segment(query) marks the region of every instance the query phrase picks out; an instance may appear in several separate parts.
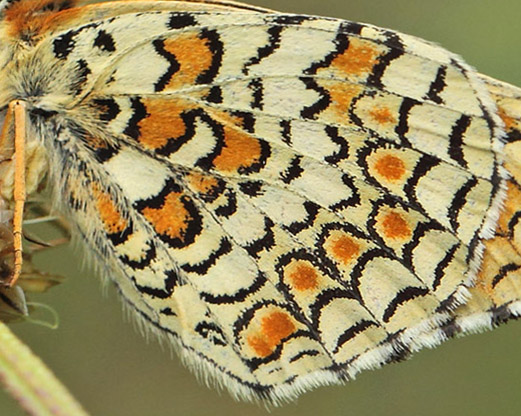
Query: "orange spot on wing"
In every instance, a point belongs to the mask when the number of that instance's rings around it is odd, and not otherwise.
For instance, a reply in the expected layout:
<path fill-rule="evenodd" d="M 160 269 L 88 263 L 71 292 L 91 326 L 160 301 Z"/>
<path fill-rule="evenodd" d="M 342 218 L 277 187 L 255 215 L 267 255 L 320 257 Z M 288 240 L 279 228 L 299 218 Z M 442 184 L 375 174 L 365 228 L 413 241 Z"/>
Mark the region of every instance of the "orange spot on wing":
<path fill-rule="evenodd" d="M 198 173 L 193 173 L 189 175 L 188 180 L 191 188 L 197 192 L 204 194 L 209 193 L 215 189 L 219 184 L 218 180 L 215 177 Z"/>
<path fill-rule="evenodd" d="M 369 111 L 369 113 L 370 117 L 379 124 L 395 124 L 396 120 L 389 109 L 385 107 L 376 107 Z"/>
<path fill-rule="evenodd" d="M 213 164 L 216 169 L 225 172 L 235 172 L 241 168 L 245 168 L 250 167 L 261 160 L 261 154 L 262 150 L 260 142 L 255 138 L 242 131 L 226 126 L 224 128 L 224 145 L 219 155 L 214 159 Z"/>
<path fill-rule="evenodd" d="M 396 181 L 402 178 L 406 171 L 404 162 L 399 158 L 395 156 L 387 154 L 379 158 L 376 162 L 374 166 L 375 169 L 378 173 L 380 175 L 389 181 Z"/>
<path fill-rule="evenodd" d="M 330 249 L 334 257 L 344 264 L 347 264 L 359 255 L 360 247 L 350 236 L 346 235 L 341 235 L 332 239 L 332 240 Z"/>
<path fill-rule="evenodd" d="M 262 336 L 258 335 L 253 335 L 248 338 L 248 343 L 252 349 L 253 348 L 257 355 L 263 358 L 269 356 L 272 352 L 272 347 Z"/>
<path fill-rule="evenodd" d="M 349 46 L 342 54 L 338 56 L 331 62 L 331 66 L 338 70 L 347 74 L 351 74 L 359 76 L 363 74 L 367 74 L 371 72 L 374 66 L 379 62 L 377 57 L 380 53 L 370 42 L 352 37 L 353 38 L 349 38 Z"/>
<path fill-rule="evenodd" d="M 212 108 L 207 109 L 215 119 L 225 126 L 229 126 L 230 128 L 235 127 L 244 128 L 244 118 L 238 116 L 224 111 L 217 111 Z"/>
<path fill-rule="evenodd" d="M 383 228 L 384 233 L 387 238 L 394 239 L 406 239 L 411 236 L 412 232 L 408 223 L 403 217 L 402 215 L 396 212 L 388 212 L 383 218 L 381 224 Z"/>
<path fill-rule="evenodd" d="M 248 337 L 248 343 L 253 349 L 257 355 L 263 358 L 269 356 L 281 342 L 285 338 L 292 334 L 296 330 L 296 326 L 291 317 L 286 312 L 280 311 L 274 311 L 261 319 L 261 325 L 260 330 L 255 334 Z"/>
<path fill-rule="evenodd" d="M 181 89 L 194 84 L 198 76 L 205 72 L 211 67 L 213 59 L 213 54 L 210 48 L 208 39 L 201 38 L 196 34 L 191 33 L 189 34 L 183 34 L 171 39 L 164 40 L 164 49 L 169 53 L 175 56 L 176 61 L 179 65 L 179 70 L 175 73 L 166 87 L 166 89 Z"/>
<path fill-rule="evenodd" d="M 488 309 L 494 306 L 503 305 L 512 301 L 518 301 L 518 294 L 521 289 L 521 269 L 515 266 L 521 266 L 521 258 L 519 254 L 519 248 L 515 247 L 509 237 L 504 237 L 497 235 L 492 239 L 485 241 L 485 250 L 483 254 L 483 258 L 475 284 L 471 289 L 472 296 L 470 299 L 475 300 L 474 296 L 477 294 L 483 297 L 479 301 L 480 310 Z"/>
<path fill-rule="evenodd" d="M 10 5 L 5 12 L 5 20 L 8 24 L 8 34 L 13 37 L 18 38 L 24 36 L 41 36 L 46 32 L 75 21 L 81 19 L 81 14 L 85 11 L 81 8 L 76 8 L 66 9 L 59 11 L 59 6 L 64 6 L 73 7 L 77 2 L 77 0 L 27 0 L 16 2 Z M 55 6 L 54 10 L 45 10 L 51 6 Z"/>
<path fill-rule="evenodd" d="M 109 195 L 101 190 L 98 185 L 92 184 L 91 190 L 94 197 L 99 215 L 104 225 L 106 232 L 110 234 L 121 233 L 126 229 L 128 223 L 126 219 L 124 219 Z"/>
<path fill-rule="evenodd" d="M 504 108 L 500 107 L 498 107 L 498 114 L 501 118 L 503 121 L 505 125 L 505 129 L 508 131 L 515 129 L 517 126 L 518 122 L 514 117 L 510 116 Z"/>
<path fill-rule="evenodd" d="M 193 107 L 179 99 L 174 100 L 158 99 L 143 99 L 142 101 L 146 108 L 148 116 L 138 123 L 140 132 L 139 141 L 144 147 L 151 149 L 157 149 L 166 145 L 168 141 L 183 136 L 186 132 L 186 125 L 181 117 L 182 113 Z"/>
<path fill-rule="evenodd" d="M 312 289 L 316 289 L 318 285 L 318 274 L 314 267 L 306 261 L 296 261 L 288 266 L 286 271 L 287 277 L 291 285 L 294 289 L 298 291 L 302 291 Z"/>
<path fill-rule="evenodd" d="M 341 82 L 325 82 L 320 84 L 329 91 L 331 99 L 331 103 L 328 109 L 331 109 L 335 120 L 344 124 L 346 123 L 349 110 L 354 99 L 360 95 L 363 91 L 363 88 L 359 85 L 350 84 Z"/>
<path fill-rule="evenodd" d="M 183 202 L 185 196 L 181 193 L 172 192 L 166 196 L 164 203 L 160 208 L 152 208 L 148 207 L 143 209 L 142 213 L 146 219 L 150 222 L 158 233 L 169 237 L 173 239 L 183 239 L 191 221 L 193 218 Z"/>
<path fill-rule="evenodd" d="M 270 314 L 262 319 L 262 332 L 272 345 L 276 345 L 284 338 L 290 335 L 295 331 L 296 327 L 291 318 L 287 313 L 280 311 L 275 311 Z"/>

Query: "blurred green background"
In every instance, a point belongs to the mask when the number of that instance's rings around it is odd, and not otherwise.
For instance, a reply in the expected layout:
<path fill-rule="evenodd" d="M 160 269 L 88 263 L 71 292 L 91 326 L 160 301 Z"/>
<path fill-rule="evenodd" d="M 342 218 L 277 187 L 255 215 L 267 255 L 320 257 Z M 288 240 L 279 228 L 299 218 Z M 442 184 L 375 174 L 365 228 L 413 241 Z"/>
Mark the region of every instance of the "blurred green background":
<path fill-rule="evenodd" d="M 273 410 L 269 413 L 261 406 L 234 402 L 225 391 L 220 394 L 198 382 L 166 348 L 161 348 L 154 339 L 147 341 L 129 318 L 121 311 L 121 303 L 110 288 L 104 296 L 99 280 L 91 269 L 81 272 L 82 251 L 61 248 L 50 250 L 36 258 L 36 262 L 41 268 L 67 276 L 66 282 L 45 295 L 31 298 L 53 306 L 59 314 L 61 323 L 59 329 L 51 330 L 31 324 L 16 324 L 11 327 L 55 372 L 93 416 L 201 416 L 270 415 L 274 416 L 401 415 L 521 415 L 521 322 L 512 322 L 493 331 L 450 341 L 435 349 L 422 351 L 406 362 L 361 374 L 356 381 L 344 386 L 321 388 L 304 395 L 298 401 Z M 319 0 L 282 1 L 256 0 L 255 4 L 283 11 L 332 16 L 375 24 L 418 36 L 436 42 L 461 55 L 481 72 L 521 86 L 521 2 L 517 0 Z M 5 393 L 0 392 L 0 416 L 16 416 L 24 414 Z"/>

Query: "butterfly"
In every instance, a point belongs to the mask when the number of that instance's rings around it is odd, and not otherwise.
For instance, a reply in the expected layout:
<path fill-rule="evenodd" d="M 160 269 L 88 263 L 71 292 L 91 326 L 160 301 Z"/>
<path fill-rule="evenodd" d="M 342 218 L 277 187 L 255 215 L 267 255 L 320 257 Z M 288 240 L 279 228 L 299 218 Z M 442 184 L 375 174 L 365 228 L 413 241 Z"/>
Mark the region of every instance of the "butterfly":
<path fill-rule="evenodd" d="M 519 88 L 480 75 L 455 54 L 418 38 L 364 24 L 336 19 L 277 13 L 237 3 L 160 1 L 114 2 L 88 5 L 62 0 L 2 0 L 0 6 L 3 27 L 0 58 L 0 106 L 6 110 L 1 150 L 4 156 L 1 195 L 13 205 L 15 252 L 12 281 L 21 269 L 21 221 L 24 199 L 48 180 L 56 204 L 93 257 L 102 276 L 110 278 L 136 318 L 177 348 L 184 361 L 240 398 L 277 402 L 293 398 L 314 386 L 349 381 L 360 371 L 398 360 L 426 346 L 433 346 L 456 334 L 489 327 L 519 314 L 519 237 L 520 173 L 516 156 L 520 138 Z"/>

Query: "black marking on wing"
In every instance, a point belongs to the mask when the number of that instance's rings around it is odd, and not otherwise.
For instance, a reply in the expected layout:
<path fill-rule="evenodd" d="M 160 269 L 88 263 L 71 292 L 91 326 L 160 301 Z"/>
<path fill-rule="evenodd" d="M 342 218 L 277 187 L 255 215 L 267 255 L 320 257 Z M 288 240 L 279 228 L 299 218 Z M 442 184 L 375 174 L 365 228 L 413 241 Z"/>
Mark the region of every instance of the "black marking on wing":
<path fill-rule="evenodd" d="M 311 16 L 300 15 L 286 14 L 271 14 L 267 20 L 275 24 L 279 24 L 283 26 L 294 25 L 300 25 L 304 22 L 317 19 L 315 17 Z"/>
<path fill-rule="evenodd" d="M 187 13 L 179 13 L 175 12 L 171 13 L 169 23 L 168 21 L 167 27 L 170 29 L 180 29 L 191 26 L 195 26 L 197 23 L 193 14 Z"/>
<path fill-rule="evenodd" d="M 399 306 L 415 298 L 420 297 L 426 296 L 429 292 L 428 288 L 414 287 L 410 286 L 401 290 L 389 304 L 384 313 L 382 318 L 385 323 L 389 322 L 392 317 L 395 313 Z"/>
<path fill-rule="evenodd" d="M 127 124 L 123 132 L 126 135 L 136 140 L 140 137 L 140 133 L 139 122 L 145 119 L 149 115 L 146 110 L 145 106 L 138 97 L 133 97 L 131 100 L 132 115 Z"/>
<path fill-rule="evenodd" d="M 202 218 L 200 213 L 192 199 L 183 193 L 183 189 L 171 179 L 169 179 L 162 190 L 157 195 L 147 199 L 134 202 L 133 205 L 138 212 L 142 213 L 146 208 L 159 209 L 165 205 L 166 199 L 171 193 L 177 193 L 181 194 L 179 201 L 190 217 L 186 222 L 182 237 L 172 237 L 166 233 L 160 233 L 156 231 L 159 238 L 173 248 L 180 248 L 185 247 L 193 243 L 195 239 L 202 231 Z"/>
<path fill-rule="evenodd" d="M 285 228 L 293 234 L 296 234 L 303 230 L 313 226 L 315 220 L 317 216 L 320 209 L 319 205 L 311 201 L 305 201 L 303 205 L 306 211 L 307 215 L 305 219 L 301 221 L 295 221 Z"/>
<path fill-rule="evenodd" d="M 165 299 L 170 298 L 176 286 L 178 286 L 179 278 L 177 274 L 174 270 L 169 270 L 164 273 L 166 278 L 161 279 L 164 283 L 164 288 L 155 288 L 138 284 L 135 280 L 135 278 L 132 279 L 138 291 L 154 298 Z"/>
<path fill-rule="evenodd" d="M 297 361 L 307 356 L 315 356 L 320 355 L 320 352 L 316 350 L 303 350 L 294 356 L 290 358 L 289 362 L 292 363 Z"/>
<path fill-rule="evenodd" d="M 366 320 L 361 320 L 344 331 L 337 339 L 336 345 L 334 351 L 333 349 L 333 354 L 337 354 L 338 352 L 343 346 L 345 344 L 354 338 L 359 334 L 363 332 L 368 328 L 372 326 L 378 327 L 378 324 L 372 321 Z"/>
<path fill-rule="evenodd" d="M 199 322 L 195 328 L 195 332 L 215 345 L 220 346 L 226 346 L 227 344 L 225 335 L 222 329 L 214 323 L 204 321 L 206 322 Z"/>
<path fill-rule="evenodd" d="M 228 218 L 234 214 L 237 210 L 237 198 L 235 192 L 228 190 L 226 193 L 227 204 L 217 207 L 215 210 L 216 215 L 221 217 Z"/>
<path fill-rule="evenodd" d="M 167 307 L 160 310 L 159 313 L 168 316 L 179 316 L 169 307 Z"/>
<path fill-rule="evenodd" d="M 437 221 L 433 219 L 427 222 L 421 221 L 417 223 L 410 238 L 410 241 L 405 244 L 402 249 L 403 254 L 402 257 L 402 262 L 409 270 L 414 270 L 414 250 L 420 243 L 422 239 L 428 232 L 437 231 L 445 231 L 445 228 Z M 405 207 L 401 204 L 402 208 Z"/>
<path fill-rule="evenodd" d="M 459 247 L 459 244 L 454 244 L 450 249 L 446 251 L 445 255 L 441 261 L 437 265 L 434 272 L 434 280 L 432 284 L 432 290 L 436 290 L 439 285 L 440 285 L 445 274 L 445 270 L 454 258 L 457 251 Z"/>
<path fill-rule="evenodd" d="M 224 46 L 217 31 L 215 30 L 203 29 L 199 37 L 207 40 L 207 44 L 211 52 L 212 57 L 212 61 L 209 68 L 198 76 L 196 80 L 196 84 L 211 84 L 217 75 L 219 71 L 222 61 L 223 56 Z"/>
<path fill-rule="evenodd" d="M 204 275 L 208 273 L 209 269 L 216 264 L 217 260 L 223 256 L 231 252 L 232 246 L 230 242 L 227 238 L 223 237 L 220 242 L 219 247 L 213 252 L 211 252 L 205 260 L 199 263 L 195 264 L 185 264 L 180 267 L 187 272 L 192 272 L 196 273 L 200 275 Z"/>
<path fill-rule="evenodd" d="M 134 231 L 131 223 L 129 223 L 129 224 L 122 232 L 114 233 L 106 233 L 107 237 L 112 243 L 115 246 L 125 243 L 128 239 L 133 233 Z"/>
<path fill-rule="evenodd" d="M 96 108 L 99 112 L 98 116 L 100 121 L 108 122 L 113 120 L 121 113 L 120 107 L 114 99 L 110 98 L 97 98 L 92 100 L 92 102 Z"/>
<path fill-rule="evenodd" d="M 229 113 L 233 116 L 233 117 L 241 120 L 241 122 L 240 127 L 241 127 L 247 132 L 253 134 L 255 129 L 255 118 L 251 112 L 239 111 L 233 111 Z"/>
<path fill-rule="evenodd" d="M 93 45 L 101 50 L 101 51 L 110 53 L 115 51 L 116 50 L 115 43 L 113 36 L 104 30 L 99 30 L 98 34 L 95 40 Z"/>
<path fill-rule="evenodd" d="M 521 220 L 521 211 L 517 211 L 511 218 L 508 223 L 508 232 L 510 237 L 513 236 L 514 229 Z"/>
<path fill-rule="evenodd" d="M 424 154 L 418 161 L 414 168 L 413 172 L 411 176 L 408 180 L 404 187 L 404 191 L 410 201 L 415 201 L 414 205 L 417 209 L 421 208 L 422 214 L 426 215 L 424 208 L 417 202 L 417 198 L 416 191 L 418 188 L 418 183 L 421 179 L 425 177 L 428 172 L 433 168 L 439 165 L 440 161 L 436 158 L 430 155 Z"/>
<path fill-rule="evenodd" d="M 71 30 L 56 37 L 53 41 L 53 52 L 56 58 L 63 60 L 67 58 L 74 49 L 76 45 L 75 37 L 83 31 L 87 31 L 91 29 L 97 29 L 101 23 L 99 22 L 94 22 L 92 23 L 86 24 L 75 30 Z"/>
<path fill-rule="evenodd" d="M 401 38 L 397 33 L 390 30 L 382 29 L 380 27 L 380 34 L 384 36 L 384 40 L 382 43 L 388 47 L 398 49 L 403 51 L 407 49 L 403 42 Z"/>
<path fill-rule="evenodd" d="M 76 5 L 76 2 L 72 0 L 55 0 L 51 2 L 38 7 L 38 10 L 40 10 L 43 12 L 54 12 L 63 10 L 71 8 Z M 8 0 L 8 2 L 14 3 L 14 2 L 19 0 Z"/>
<path fill-rule="evenodd" d="M 457 291 L 461 288 L 461 285 L 460 285 L 456 287 L 456 288 L 447 298 L 440 302 L 438 307 L 437 307 L 435 311 L 438 312 L 444 313 L 445 312 L 452 311 L 461 304 L 456 296 Z"/>
<path fill-rule="evenodd" d="M 210 293 L 205 292 L 201 292 L 200 295 L 202 300 L 209 303 L 221 305 L 222 304 L 231 304 L 243 302 L 245 299 L 253 293 L 257 292 L 261 287 L 265 285 L 267 280 L 263 273 L 259 272 L 255 278 L 252 277 L 252 283 L 250 286 L 240 289 L 236 292 L 232 294 L 222 294 L 218 295 Z"/>
<path fill-rule="evenodd" d="M 222 90 L 221 87 L 217 86 L 213 86 L 208 93 L 205 98 L 208 102 L 212 103 L 219 104 L 223 102 Z"/>
<path fill-rule="evenodd" d="M 313 78 L 299 78 L 305 84 L 307 89 L 315 91 L 319 94 L 320 98 L 315 102 L 309 106 L 305 107 L 300 111 L 300 115 L 304 118 L 310 120 L 315 120 L 317 115 L 319 114 L 327 108 L 328 108 L 331 103 L 331 97 L 326 89 L 317 84 Z"/>
<path fill-rule="evenodd" d="M 354 183 L 354 179 L 347 174 L 342 174 L 342 181 L 347 188 L 351 191 L 351 195 L 328 207 L 332 210 L 336 212 L 348 207 L 357 206 L 360 204 L 361 200 L 358 187 Z"/>
<path fill-rule="evenodd" d="M 399 121 L 395 129 L 395 133 L 396 132 L 400 138 L 404 146 L 409 148 L 412 147 L 407 138 L 406 139 L 406 135 L 409 130 L 408 121 L 409 114 L 412 108 L 421 103 L 411 98 L 405 97 L 402 102 L 400 106 L 399 113 Z"/>
<path fill-rule="evenodd" d="M 263 84 L 261 79 L 260 78 L 256 78 L 251 80 L 248 86 L 249 89 L 252 90 L 253 94 L 253 100 L 251 104 L 252 109 L 257 109 L 262 110 L 263 108 L 263 94 L 264 96 L 263 88 Z"/>
<path fill-rule="evenodd" d="M 142 259 L 138 260 L 131 260 L 125 255 L 119 256 L 120 261 L 134 270 L 142 270 L 149 266 L 152 260 L 156 259 L 157 253 L 155 245 L 151 242 L 149 242 L 150 246 L 145 255 Z"/>
<path fill-rule="evenodd" d="M 521 266 L 517 264 L 513 263 L 508 263 L 510 264 L 503 265 L 500 269 L 499 273 L 495 276 L 494 277 L 492 283 L 492 288 L 494 288 L 511 272 L 521 269 Z"/>
<path fill-rule="evenodd" d="M 314 79 L 310 77 L 301 77 L 300 80 L 305 84 L 306 88 L 317 92 L 320 98 L 316 102 L 309 106 L 305 107 L 301 110 L 301 114 L 302 118 L 314 120 L 318 114 L 319 114 L 328 107 L 331 103 L 331 98 L 329 92 L 324 88 L 318 85 Z"/>
<path fill-rule="evenodd" d="M 467 115 L 463 114 L 453 126 L 452 130 L 449 136 L 449 146 L 448 150 L 449 156 L 461 166 L 467 169 L 468 165 L 464 157 L 463 148 L 463 137 L 471 123 L 471 118 Z"/>
<path fill-rule="evenodd" d="M 378 58 L 378 63 L 374 64 L 371 74 L 367 78 L 366 82 L 368 86 L 371 86 L 383 90 L 385 90 L 382 80 L 384 74 L 387 68 L 392 62 L 394 60 L 404 55 L 404 47 L 400 39 L 397 34 L 391 32 L 387 32 L 387 40 L 383 43 L 389 46 L 389 42 L 401 45 L 401 48 L 391 47 L 388 53 Z"/>
<path fill-rule="evenodd" d="M 256 197 L 262 195 L 263 193 L 262 186 L 263 188 L 263 182 L 261 181 L 244 181 L 239 183 L 239 189 L 245 194 L 251 197 Z"/>
<path fill-rule="evenodd" d="M 303 338 L 316 340 L 316 338 L 310 331 L 299 329 L 287 337 L 282 339 L 280 343 L 271 354 L 266 357 L 262 358 L 253 358 L 246 361 L 246 363 L 252 372 L 256 371 L 260 366 L 267 363 L 274 362 L 278 361 L 281 357 L 283 350 L 285 344 L 293 339 Z"/>
<path fill-rule="evenodd" d="M 342 21 L 339 28 L 339 33 L 349 34 L 354 35 L 359 35 L 363 32 L 362 31 L 365 26 L 362 24 L 357 22 L 347 21 Z"/>
<path fill-rule="evenodd" d="M 510 128 L 512 129 L 507 129 L 506 133 L 507 133 L 505 138 L 505 143 L 510 143 L 514 142 L 521 141 L 521 131 L 520 131 L 515 128 Z"/>
<path fill-rule="evenodd" d="M 325 157 L 324 160 L 329 163 L 334 165 L 343 160 L 347 159 L 349 155 L 349 145 L 347 139 L 339 135 L 338 127 L 327 125 L 325 131 L 328 136 L 339 148 L 337 152 Z"/>
<path fill-rule="evenodd" d="M 313 63 L 310 67 L 304 70 L 303 73 L 309 75 L 315 75 L 319 69 L 324 68 L 329 68 L 333 60 L 344 53 L 348 49 L 349 45 L 349 38 L 343 33 L 338 33 L 335 38 L 333 42 L 336 48 L 333 50 L 321 60 Z"/>
<path fill-rule="evenodd" d="M 287 304 L 280 304 L 272 300 L 268 301 L 264 300 L 255 304 L 247 310 L 243 312 L 241 316 L 235 322 L 233 331 L 235 339 L 239 339 L 242 331 L 247 328 L 254 317 L 257 311 L 267 306 L 272 305 L 279 307 L 284 310 L 290 315 L 298 321 L 302 323 L 302 316 L 295 316 L 295 311 L 289 308 Z M 301 337 L 309 338 L 316 340 L 316 336 L 309 331 L 299 329 L 287 337 L 281 340 L 281 343 L 276 348 L 272 354 L 264 358 L 254 358 L 246 361 L 246 363 L 253 372 L 262 364 L 274 361 L 280 358 L 283 346 L 289 340 Z M 304 325 L 308 325 L 306 322 Z"/>
<path fill-rule="evenodd" d="M 451 226 L 454 231 L 457 231 L 460 225 L 458 221 L 458 215 L 461 208 L 465 205 L 467 196 L 477 184 L 478 182 L 475 177 L 471 177 L 455 194 L 453 199 L 448 209 L 448 214 Z"/>
<path fill-rule="evenodd" d="M 274 225 L 273 221 L 269 217 L 264 217 L 264 235 L 260 238 L 256 240 L 244 247 L 247 251 L 249 255 L 255 258 L 259 258 L 259 253 L 264 250 L 270 250 L 275 244 L 273 229 Z"/>
<path fill-rule="evenodd" d="M 168 68 L 165 73 L 161 76 L 155 84 L 153 89 L 157 92 L 160 92 L 164 90 L 170 81 L 173 75 L 180 70 L 180 64 L 174 55 L 165 49 L 165 41 L 162 39 L 157 39 L 152 42 L 152 44 L 157 53 L 165 59 L 169 64 Z"/>
<path fill-rule="evenodd" d="M 438 69 L 435 80 L 431 84 L 428 92 L 427 93 L 425 98 L 437 104 L 443 104 L 443 100 L 439 94 L 443 91 L 446 86 L 446 81 L 445 81 L 447 73 L 447 65 L 441 65 Z"/>
<path fill-rule="evenodd" d="M 53 40 L 53 51 L 56 58 L 61 59 L 66 59 L 75 47 L 75 42 L 74 37 L 79 33 L 76 31 L 69 31 Z"/>
<path fill-rule="evenodd" d="M 332 289 L 323 290 L 321 293 L 314 297 L 313 302 L 309 307 L 310 315 L 310 319 L 314 330 L 317 331 L 319 330 L 320 321 L 322 310 L 328 305 L 337 300 L 342 299 L 350 299 L 348 300 L 356 299 L 356 293 L 350 289 L 346 288 L 336 288 Z"/>
<path fill-rule="evenodd" d="M 268 43 L 263 46 L 258 48 L 257 52 L 257 56 L 250 58 L 249 61 L 244 64 L 242 71 L 244 75 L 248 75 L 251 66 L 255 65 L 261 62 L 261 60 L 269 56 L 274 53 L 274 51 L 278 49 L 280 45 L 280 35 L 284 27 L 278 26 L 273 26 L 268 29 L 267 32 L 269 36 Z"/>
<path fill-rule="evenodd" d="M 199 120 L 207 124 L 212 130 L 214 132 L 220 131 L 216 126 L 212 119 L 201 109 L 199 108 L 180 113 L 180 117 L 185 127 L 185 132 L 182 136 L 174 137 L 169 137 L 165 145 L 161 148 L 155 149 L 155 153 L 167 157 L 176 152 L 185 144 L 189 142 L 194 137 L 196 129 L 196 122 Z"/>
<path fill-rule="evenodd" d="M 291 122 L 288 120 L 281 120 L 279 124 L 280 124 L 281 129 L 282 141 L 291 147 L 292 143 L 291 130 Z"/>
<path fill-rule="evenodd" d="M 298 155 L 293 158 L 290 163 L 289 167 L 283 172 L 281 172 L 280 176 L 283 183 L 290 184 L 294 180 L 300 177 L 304 170 L 301 166 L 302 156 Z"/>
<path fill-rule="evenodd" d="M 86 61 L 82 59 L 77 61 L 76 77 L 71 85 L 71 89 L 74 91 L 74 95 L 78 95 L 82 92 L 85 85 L 88 79 L 88 76 L 92 73 Z"/>

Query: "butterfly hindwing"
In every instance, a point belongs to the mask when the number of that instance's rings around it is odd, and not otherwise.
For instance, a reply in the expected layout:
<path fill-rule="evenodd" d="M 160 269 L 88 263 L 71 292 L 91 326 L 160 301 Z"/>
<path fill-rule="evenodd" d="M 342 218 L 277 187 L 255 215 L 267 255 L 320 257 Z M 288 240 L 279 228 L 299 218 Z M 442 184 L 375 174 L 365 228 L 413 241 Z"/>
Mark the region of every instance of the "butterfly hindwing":
<path fill-rule="evenodd" d="M 203 368 L 241 397 L 288 398 L 309 387 L 349 379 L 362 369 L 374 367 L 422 346 L 440 342 L 445 335 L 435 331 L 463 301 L 479 265 L 483 238 L 491 235 L 503 195 L 502 146 L 503 125 L 484 82 L 461 59 L 439 47 L 398 33 L 348 21 L 293 15 L 248 12 L 203 5 L 198 11 L 182 11 L 178 2 L 129 2 L 69 9 L 48 20 L 12 20 L 11 32 L 20 37 L 36 25 L 43 34 L 4 68 L 8 92 L 31 101 L 32 124 L 48 155 L 54 189 L 87 246 L 95 253 L 102 273 L 113 280 L 131 309 L 176 343 L 193 368 Z"/>

